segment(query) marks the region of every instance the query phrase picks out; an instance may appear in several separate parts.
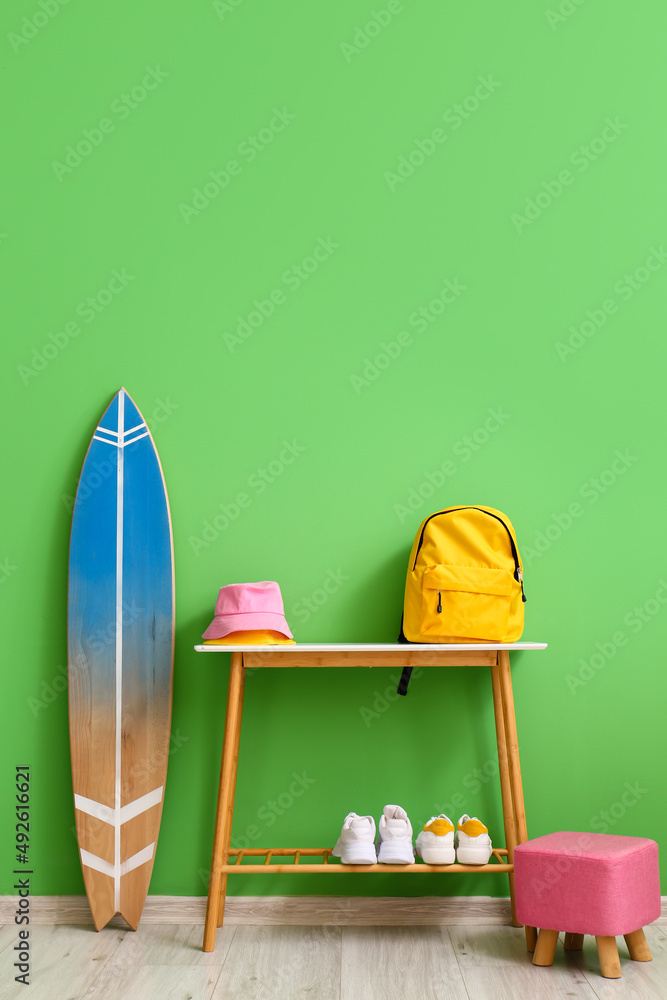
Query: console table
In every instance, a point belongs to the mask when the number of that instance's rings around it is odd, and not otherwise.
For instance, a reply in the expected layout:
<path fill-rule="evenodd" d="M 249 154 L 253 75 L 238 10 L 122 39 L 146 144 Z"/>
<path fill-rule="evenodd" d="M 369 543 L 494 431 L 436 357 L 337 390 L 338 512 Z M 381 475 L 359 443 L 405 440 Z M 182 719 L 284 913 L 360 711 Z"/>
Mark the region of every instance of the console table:
<path fill-rule="evenodd" d="M 527 840 L 526 824 L 509 657 L 510 651 L 545 649 L 546 643 L 517 642 L 513 643 L 419 644 L 377 643 L 349 644 L 237 645 L 195 645 L 195 651 L 206 653 L 231 653 L 231 660 L 211 869 L 203 944 L 203 951 L 214 951 L 216 928 L 222 926 L 228 874 L 320 873 L 429 872 L 508 873 L 513 923 L 518 926 L 514 907 L 513 854 L 515 846 Z M 378 864 L 363 866 L 330 863 L 332 848 L 271 848 L 230 850 L 245 678 L 246 669 L 268 668 L 403 667 L 490 667 L 491 675 L 506 848 L 494 848 L 489 864 L 478 866 L 458 864 L 439 866 L 416 863 L 408 866 Z M 532 941 L 535 930 L 526 927 L 527 938 Z"/>

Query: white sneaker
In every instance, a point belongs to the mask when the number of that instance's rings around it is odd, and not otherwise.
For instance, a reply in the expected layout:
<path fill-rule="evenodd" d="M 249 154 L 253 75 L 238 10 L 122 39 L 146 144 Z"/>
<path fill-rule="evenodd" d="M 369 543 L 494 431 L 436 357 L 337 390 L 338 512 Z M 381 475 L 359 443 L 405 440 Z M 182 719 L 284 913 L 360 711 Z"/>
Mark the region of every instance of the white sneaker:
<path fill-rule="evenodd" d="M 479 865 L 488 864 L 492 851 L 492 843 L 488 833 L 488 829 L 475 817 L 470 817 L 465 813 L 457 822 L 456 841 L 456 853 L 457 861 L 463 864 Z"/>
<path fill-rule="evenodd" d="M 335 856 L 340 857 L 343 864 L 351 864 L 367 865 L 376 864 L 377 860 L 375 845 L 376 825 L 372 816 L 358 816 L 355 812 L 351 812 L 346 817 L 338 840 L 332 852 Z"/>
<path fill-rule="evenodd" d="M 414 864 L 414 849 L 412 841 L 413 832 L 411 824 L 404 809 L 396 805 L 386 805 L 380 819 L 378 841 L 379 847 L 377 857 L 378 863 L 393 864 Z"/>
<path fill-rule="evenodd" d="M 448 865 L 455 862 L 454 826 L 451 820 L 444 813 L 438 816 L 432 818 L 426 823 L 416 839 L 416 852 L 426 864 L 441 865 Z"/>

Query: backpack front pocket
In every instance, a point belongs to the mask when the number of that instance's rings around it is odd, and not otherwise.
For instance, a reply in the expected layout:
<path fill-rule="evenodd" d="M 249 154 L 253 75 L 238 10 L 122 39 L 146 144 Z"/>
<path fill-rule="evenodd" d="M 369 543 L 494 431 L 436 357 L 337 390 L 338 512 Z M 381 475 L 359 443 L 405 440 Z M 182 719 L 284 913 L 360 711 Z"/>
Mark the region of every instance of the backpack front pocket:
<path fill-rule="evenodd" d="M 512 588 L 514 582 L 510 573 L 501 569 L 484 569 L 466 566 L 448 566 L 442 565 L 425 569 L 422 581 L 421 633 L 434 637 L 441 636 L 502 642 L 507 632 Z"/>

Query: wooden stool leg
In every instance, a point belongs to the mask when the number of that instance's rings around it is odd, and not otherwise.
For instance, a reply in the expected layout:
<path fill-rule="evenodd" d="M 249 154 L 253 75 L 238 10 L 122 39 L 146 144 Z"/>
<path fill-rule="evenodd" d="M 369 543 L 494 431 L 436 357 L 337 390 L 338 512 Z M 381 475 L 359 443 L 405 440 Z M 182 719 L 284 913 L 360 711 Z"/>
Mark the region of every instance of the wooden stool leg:
<path fill-rule="evenodd" d="M 582 950 L 583 946 L 584 938 L 583 934 L 566 933 L 564 939 L 564 949 L 570 951 L 577 951 Z"/>
<path fill-rule="evenodd" d="M 550 966 L 553 964 L 556 948 L 558 941 L 558 931 L 549 929 L 541 928 L 539 932 L 533 958 L 533 964 L 537 966 Z"/>
<path fill-rule="evenodd" d="M 622 977 L 621 968 L 616 941 L 616 938 L 612 936 L 596 936 L 596 942 L 601 971 L 601 975 L 606 978 L 616 979 Z"/>
<path fill-rule="evenodd" d="M 534 952 L 537 940 L 537 928 L 526 925 L 525 928 L 525 932 L 527 951 L 530 953 Z"/>
<path fill-rule="evenodd" d="M 216 928 L 221 908 L 222 866 L 227 862 L 232 823 L 243 693 L 244 671 L 242 653 L 232 653 L 230 669 L 227 706 L 224 733 L 211 869 L 205 923 L 203 951 L 214 951 Z M 222 906 L 224 910 L 224 896 Z"/>
<path fill-rule="evenodd" d="M 513 865 L 514 857 L 514 851 L 517 841 L 517 836 L 508 761 L 507 742 L 506 738 L 502 695 L 499 665 L 495 664 L 491 668 L 493 697 L 501 793 L 505 838 L 505 843 L 508 853 L 508 863 Z M 511 906 L 511 918 L 513 926 L 521 926 L 516 919 L 514 884 L 514 873 L 509 872 L 509 883 Z M 534 940 L 532 948 L 528 948 L 529 952 L 534 949 Z"/>
<path fill-rule="evenodd" d="M 633 961 L 652 961 L 652 956 L 643 930 L 641 928 L 631 933 L 624 935 L 624 937 L 630 956 Z"/>

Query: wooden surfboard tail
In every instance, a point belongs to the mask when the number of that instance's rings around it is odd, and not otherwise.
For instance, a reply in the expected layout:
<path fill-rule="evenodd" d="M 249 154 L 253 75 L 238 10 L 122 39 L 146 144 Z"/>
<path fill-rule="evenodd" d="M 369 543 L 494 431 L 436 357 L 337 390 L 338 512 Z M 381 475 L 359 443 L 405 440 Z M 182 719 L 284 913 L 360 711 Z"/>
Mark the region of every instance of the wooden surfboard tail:
<path fill-rule="evenodd" d="M 68 666 L 71 754 L 77 836 L 85 886 L 96 928 L 101 930 L 117 912 L 134 930 L 138 925 L 151 878 L 162 810 L 170 739 L 174 633 L 173 543 L 169 508 L 163 474 L 150 431 L 132 398 L 121 388 L 105 411 L 94 433 L 82 469 L 73 512 L 70 551 L 68 616 Z"/>

